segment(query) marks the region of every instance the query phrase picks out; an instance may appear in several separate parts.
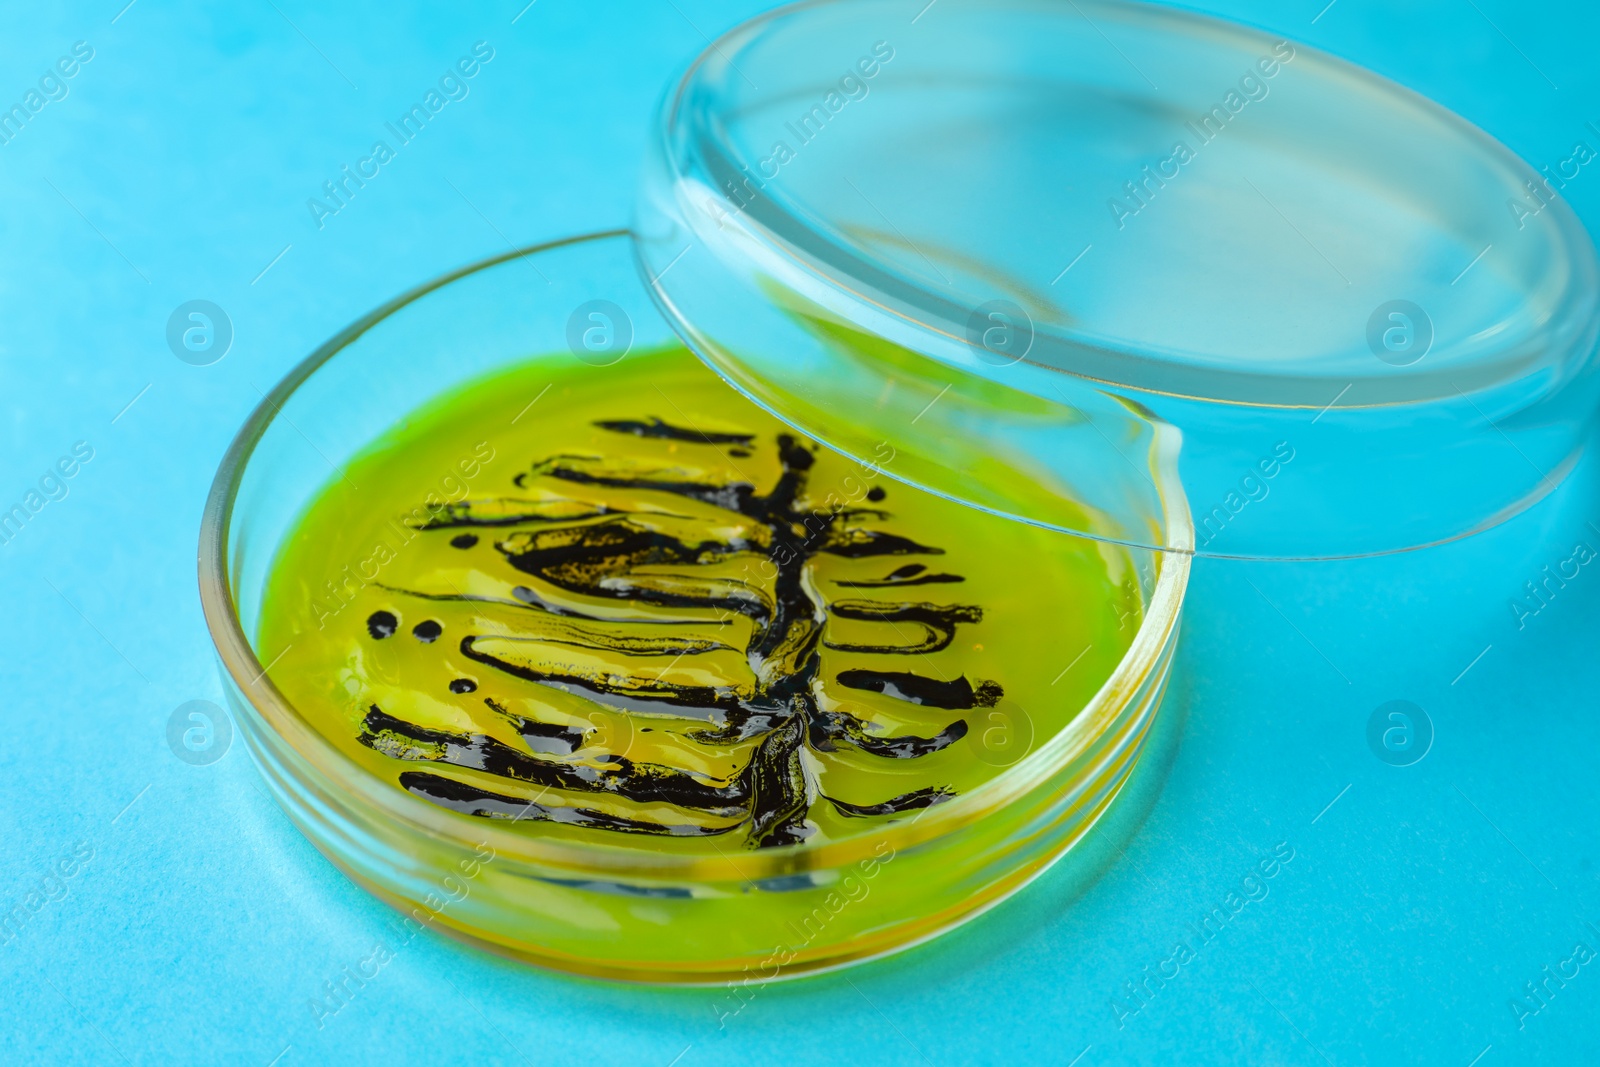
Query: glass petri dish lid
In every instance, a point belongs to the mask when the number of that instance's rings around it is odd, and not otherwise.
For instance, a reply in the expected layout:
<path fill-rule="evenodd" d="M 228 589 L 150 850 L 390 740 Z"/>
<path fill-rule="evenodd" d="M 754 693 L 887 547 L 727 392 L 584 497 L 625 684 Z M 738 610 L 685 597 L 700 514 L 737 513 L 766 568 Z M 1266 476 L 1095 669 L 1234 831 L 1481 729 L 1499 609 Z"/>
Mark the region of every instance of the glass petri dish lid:
<path fill-rule="evenodd" d="M 743 392 L 800 428 L 858 457 L 891 439 L 904 457 L 897 478 L 1016 518 L 1121 543 L 1190 552 L 1164 534 L 1159 479 L 1176 476 L 1193 511 L 1196 553 L 1257 558 L 1322 558 L 1392 552 L 1461 537 L 1519 512 L 1556 486 L 1579 457 L 1596 403 L 1597 265 L 1591 240 L 1548 178 L 1457 115 L 1377 75 L 1301 45 L 1187 11 L 1101 0 L 942 0 L 919 11 L 899 0 L 819 0 L 776 10 L 715 41 L 665 97 L 638 208 L 638 253 L 653 294 L 680 333 Z"/>

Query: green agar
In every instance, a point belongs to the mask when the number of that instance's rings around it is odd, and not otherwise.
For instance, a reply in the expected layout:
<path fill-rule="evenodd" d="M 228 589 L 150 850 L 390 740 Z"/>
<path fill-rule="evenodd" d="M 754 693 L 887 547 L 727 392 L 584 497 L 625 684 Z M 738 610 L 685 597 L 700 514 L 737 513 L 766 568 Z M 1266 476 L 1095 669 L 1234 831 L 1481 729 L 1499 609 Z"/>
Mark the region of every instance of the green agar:
<path fill-rule="evenodd" d="M 865 465 L 808 441 L 730 389 L 683 348 L 636 352 L 608 369 L 538 360 L 464 386 L 408 415 L 351 461 L 311 501 L 278 551 L 266 587 L 256 646 L 275 686 L 314 726 L 370 773 L 433 804 L 551 838 L 694 854 L 839 840 L 977 788 L 1058 732 L 1086 705 L 1125 655 L 1143 616 L 1134 564 L 1124 549 L 1009 521 L 893 481 L 894 449 L 886 442 Z"/>

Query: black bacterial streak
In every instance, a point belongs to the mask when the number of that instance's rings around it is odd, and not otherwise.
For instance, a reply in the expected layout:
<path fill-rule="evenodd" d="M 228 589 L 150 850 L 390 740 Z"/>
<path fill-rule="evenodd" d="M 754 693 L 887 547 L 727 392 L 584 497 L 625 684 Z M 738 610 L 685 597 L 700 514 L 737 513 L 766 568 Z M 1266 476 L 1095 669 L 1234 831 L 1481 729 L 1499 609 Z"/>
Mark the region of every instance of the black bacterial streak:
<path fill-rule="evenodd" d="M 673 426 L 653 416 L 649 421 L 621 420 L 597 421 L 594 425 L 613 432 L 626 433 L 641 437 L 709 444 L 751 445 L 756 435 L 744 433 L 707 433 L 692 429 Z"/>
<path fill-rule="evenodd" d="M 822 794 L 801 754 L 851 748 L 879 759 L 914 760 L 941 751 L 968 733 L 966 719 L 947 721 L 928 736 L 890 735 L 823 699 L 822 649 L 873 655 L 928 655 L 949 648 L 959 626 L 983 619 L 978 606 L 848 599 L 825 603 L 807 585 L 807 562 L 820 554 L 853 559 L 942 555 L 944 550 L 889 531 L 852 524 L 892 517 L 880 511 L 804 507 L 816 446 L 781 433 L 772 440 L 780 473 L 764 493 L 748 481 L 706 475 L 689 460 L 658 466 L 564 453 L 538 461 L 513 480 L 524 490 L 530 477 L 616 494 L 662 494 L 720 509 L 744 520 L 711 523 L 659 510 L 580 501 L 495 499 L 459 502 L 434 517 L 429 528 L 508 527 L 492 546 L 511 569 L 561 593 L 542 595 L 526 584 L 513 587 L 514 600 L 394 590 L 400 595 L 501 604 L 532 621 L 537 630 L 468 634 L 452 646 L 492 673 L 583 698 L 643 732 L 648 721 L 692 719 L 702 723 L 678 734 L 688 744 L 727 747 L 742 762 L 727 780 L 629 759 L 626 751 L 590 750 L 591 731 L 521 718 L 491 698 L 485 702 L 524 743 L 519 747 L 492 736 L 419 727 L 372 706 L 364 718 L 361 743 L 398 761 L 431 763 L 438 771 L 407 770 L 399 776 L 403 788 L 440 806 L 478 817 L 556 823 L 622 833 L 704 837 L 742 829 L 751 848 L 799 843 L 817 831 L 811 815 L 818 801 L 851 818 L 890 816 L 927 807 L 952 795 L 949 786 L 926 787 L 875 803 L 857 803 Z M 838 685 L 951 712 L 994 705 L 1003 692 L 994 681 L 938 680 L 915 673 L 851 669 L 837 674 Z M 603 430 L 642 439 L 756 449 L 756 434 L 703 432 L 654 419 L 597 421 Z M 963 578 L 907 563 L 878 581 L 839 582 L 840 587 L 869 588 L 957 583 Z M 893 643 L 831 643 L 822 637 L 830 618 L 897 638 Z M 738 644 L 673 633 L 680 625 L 723 626 L 741 618 Z M 624 616 L 609 618 L 552 602 L 563 593 L 618 605 Z M 581 801 L 585 795 L 658 806 L 626 817 Z M 368 624 L 376 638 L 394 632 L 395 616 L 378 612 Z M 729 563 L 760 559 L 738 579 Z M 471 548 L 477 541 L 457 534 L 451 544 Z M 561 647 L 585 650 L 581 657 L 555 654 Z M 574 797 L 548 797 L 546 789 L 560 789 Z M 477 686 L 450 684 L 463 696 Z M 714 577 L 696 572 L 720 564 Z"/>

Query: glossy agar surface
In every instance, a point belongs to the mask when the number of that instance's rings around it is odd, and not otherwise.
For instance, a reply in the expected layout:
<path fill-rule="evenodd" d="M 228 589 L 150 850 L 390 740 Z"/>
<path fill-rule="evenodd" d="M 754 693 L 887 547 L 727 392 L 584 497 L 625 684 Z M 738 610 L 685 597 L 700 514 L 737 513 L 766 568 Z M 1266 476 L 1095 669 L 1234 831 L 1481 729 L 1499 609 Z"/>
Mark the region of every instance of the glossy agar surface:
<path fill-rule="evenodd" d="M 570 842 L 595 841 L 691 854 L 845 839 L 886 821 L 904 819 L 993 778 L 1060 730 L 1087 704 L 1127 651 L 1143 615 L 1137 574 L 1125 550 L 998 519 L 890 481 L 895 449 L 885 443 L 875 464 L 858 464 L 804 439 L 739 397 L 681 348 L 636 353 L 611 368 L 546 363 L 467 384 L 405 418 L 327 484 L 278 552 L 263 606 L 259 644 L 275 685 L 328 737 L 371 773 L 436 806 Z"/>

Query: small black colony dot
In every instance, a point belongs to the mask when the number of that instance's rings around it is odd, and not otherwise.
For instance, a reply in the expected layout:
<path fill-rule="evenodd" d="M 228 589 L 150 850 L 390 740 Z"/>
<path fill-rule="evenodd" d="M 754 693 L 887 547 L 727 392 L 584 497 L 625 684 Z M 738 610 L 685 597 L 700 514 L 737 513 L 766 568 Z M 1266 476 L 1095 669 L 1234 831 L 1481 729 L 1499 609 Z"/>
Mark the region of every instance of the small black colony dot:
<path fill-rule="evenodd" d="M 412 633 L 416 639 L 425 644 L 432 643 L 442 634 L 442 625 L 435 620 L 429 619 L 418 623 L 413 629 Z"/>
<path fill-rule="evenodd" d="M 475 546 L 478 542 L 479 538 L 474 534 L 467 533 L 455 536 L 450 543 L 453 547 L 460 549 L 469 549 Z"/>
<path fill-rule="evenodd" d="M 383 610 L 379 610 L 370 615 L 367 621 L 367 628 L 371 636 L 375 639 L 383 639 L 393 635 L 398 627 L 398 620 L 393 613 Z"/>
<path fill-rule="evenodd" d="M 449 687 L 452 692 L 458 694 L 470 693 L 476 690 L 477 686 L 476 682 L 469 678 L 458 678 L 449 682 Z"/>

